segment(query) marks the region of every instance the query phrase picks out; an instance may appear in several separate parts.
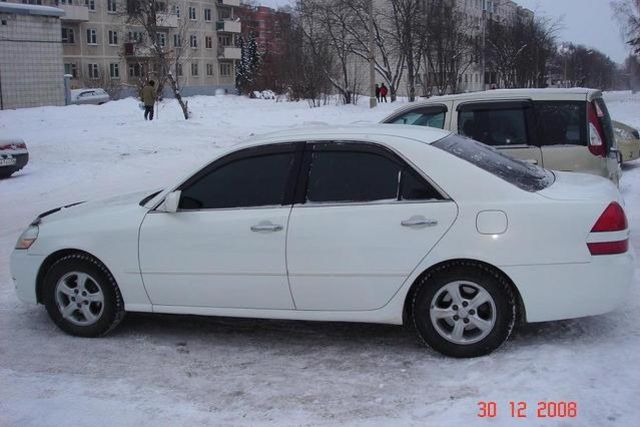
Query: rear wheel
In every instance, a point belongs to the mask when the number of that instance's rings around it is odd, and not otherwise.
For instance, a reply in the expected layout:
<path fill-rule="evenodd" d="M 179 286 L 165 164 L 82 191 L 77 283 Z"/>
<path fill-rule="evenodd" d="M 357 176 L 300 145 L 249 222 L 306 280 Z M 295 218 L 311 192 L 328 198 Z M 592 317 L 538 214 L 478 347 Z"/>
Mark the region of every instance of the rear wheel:
<path fill-rule="evenodd" d="M 460 263 L 439 269 L 424 277 L 414 295 L 412 310 L 414 326 L 421 340 L 435 350 L 448 356 L 457 357 L 474 357 L 488 354 L 500 346 L 509 336 L 514 326 L 516 318 L 516 306 L 514 294 L 509 283 L 502 277 L 484 266 L 473 263 Z"/>
<path fill-rule="evenodd" d="M 124 304 L 119 290 L 114 279 L 107 269 L 96 259 L 84 254 L 75 254 L 64 257 L 53 264 L 44 277 L 44 304 L 52 320 L 64 331 L 72 335 L 87 337 L 93 337 L 105 334 L 117 325 L 124 316 Z"/>

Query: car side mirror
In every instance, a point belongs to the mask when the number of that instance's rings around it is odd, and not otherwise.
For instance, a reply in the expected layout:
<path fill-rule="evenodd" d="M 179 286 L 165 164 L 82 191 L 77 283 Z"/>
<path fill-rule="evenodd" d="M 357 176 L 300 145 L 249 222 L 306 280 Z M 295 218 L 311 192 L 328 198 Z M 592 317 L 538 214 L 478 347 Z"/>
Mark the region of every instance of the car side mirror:
<path fill-rule="evenodd" d="M 170 193 L 166 196 L 164 202 L 159 206 L 159 210 L 163 212 L 172 213 L 177 212 L 180 200 L 181 195 L 181 191 L 177 190 Z"/>

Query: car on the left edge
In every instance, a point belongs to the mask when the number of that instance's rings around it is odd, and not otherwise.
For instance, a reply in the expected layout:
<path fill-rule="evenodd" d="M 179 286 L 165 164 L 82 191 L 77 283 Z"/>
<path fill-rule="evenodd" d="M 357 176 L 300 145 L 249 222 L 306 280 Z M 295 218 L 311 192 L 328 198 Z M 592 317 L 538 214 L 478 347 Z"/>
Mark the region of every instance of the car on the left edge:
<path fill-rule="evenodd" d="M 267 135 L 220 153 L 211 161 L 164 190 L 66 206 L 41 213 L 20 236 L 11 257 L 11 269 L 18 296 L 24 301 L 44 304 L 54 323 L 69 334 L 86 337 L 102 336 L 116 326 L 127 311 L 302 320 L 384 323 L 410 326 L 422 341 L 447 356 L 472 357 L 490 353 L 507 340 L 517 323 L 559 320 L 607 313 L 625 301 L 634 271 L 634 254 L 629 248 L 629 229 L 621 197 L 615 185 L 604 178 L 588 174 L 552 172 L 505 155 L 482 143 L 442 130 L 401 125 L 370 125 L 366 126 L 305 128 Z"/>
<path fill-rule="evenodd" d="M 25 167 L 29 159 L 29 155 L 26 143 L 20 139 L 6 139 L 0 138 L 0 179 L 9 177 L 9 176 Z"/>

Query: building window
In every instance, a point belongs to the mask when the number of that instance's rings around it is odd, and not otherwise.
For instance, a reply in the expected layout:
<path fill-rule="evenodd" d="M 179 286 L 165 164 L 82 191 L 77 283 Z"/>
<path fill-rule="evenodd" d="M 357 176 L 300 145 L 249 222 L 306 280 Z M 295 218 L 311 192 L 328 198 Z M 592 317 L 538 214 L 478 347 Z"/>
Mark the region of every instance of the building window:
<path fill-rule="evenodd" d="M 92 79 L 98 79 L 99 77 L 99 68 L 98 64 L 93 63 L 89 63 L 88 66 L 88 77 Z"/>
<path fill-rule="evenodd" d="M 62 31 L 62 43 L 67 43 L 71 44 L 75 43 L 74 30 L 71 28 L 64 28 L 63 26 Z"/>
<path fill-rule="evenodd" d="M 175 5 L 174 8 L 174 12 L 179 19 L 180 17 L 180 9 L 179 5 Z"/>
<path fill-rule="evenodd" d="M 117 12 L 117 4 L 116 0 L 107 0 L 107 8 L 108 12 Z"/>
<path fill-rule="evenodd" d="M 194 20 L 196 20 L 196 8 L 194 7 L 189 7 L 189 19 Z"/>
<path fill-rule="evenodd" d="M 85 4 L 88 8 L 91 11 L 95 11 L 95 0 L 85 0 Z"/>
<path fill-rule="evenodd" d="M 206 65 L 206 70 L 207 76 L 213 76 L 213 69 L 214 69 L 213 65 L 214 64 L 208 63 Z"/>
<path fill-rule="evenodd" d="M 164 33 L 157 33 L 158 43 L 159 47 L 164 48 L 166 45 L 166 34 Z"/>
<path fill-rule="evenodd" d="M 137 63 L 135 64 L 130 64 L 129 67 L 129 77 L 142 77 L 144 73 L 143 72 L 143 68 L 142 64 Z"/>
<path fill-rule="evenodd" d="M 37 5 L 42 5 L 42 0 L 22 0 L 23 5 L 24 4 Z"/>
<path fill-rule="evenodd" d="M 232 64 L 223 62 L 219 64 L 220 71 L 220 75 L 223 76 L 231 76 L 232 74 Z"/>
<path fill-rule="evenodd" d="M 210 22 L 211 20 L 211 9 L 207 8 L 205 8 L 204 11 L 204 20 Z"/>
<path fill-rule="evenodd" d="M 119 79 L 119 64 L 117 63 L 111 63 L 110 66 L 110 77 L 113 79 Z"/>
<path fill-rule="evenodd" d="M 118 43 L 118 38 L 117 31 L 108 30 L 109 42 L 109 44 L 112 45 L 117 45 Z"/>
<path fill-rule="evenodd" d="M 173 38 L 174 42 L 174 47 L 178 48 L 182 47 L 182 42 L 181 35 L 177 34 L 174 34 Z"/>
<path fill-rule="evenodd" d="M 198 64 L 196 63 L 192 63 L 191 66 L 191 75 L 194 76 L 198 76 Z"/>
<path fill-rule="evenodd" d="M 87 44 L 96 45 L 97 43 L 97 34 L 96 29 L 88 29 L 86 30 L 87 38 Z"/>
<path fill-rule="evenodd" d="M 190 38 L 190 46 L 193 48 L 197 48 L 197 36 L 195 35 L 191 35 Z"/>
<path fill-rule="evenodd" d="M 66 63 L 64 64 L 65 74 L 71 75 L 74 79 L 78 78 L 77 65 L 74 63 Z"/>
<path fill-rule="evenodd" d="M 205 39 L 205 48 L 211 49 L 212 47 L 212 37 L 208 36 L 206 36 Z"/>
<path fill-rule="evenodd" d="M 179 77 L 183 76 L 183 69 L 182 64 L 178 63 L 177 65 L 176 63 L 176 73 Z"/>
<path fill-rule="evenodd" d="M 129 31 L 128 36 L 128 40 L 131 42 L 136 42 L 141 43 L 143 40 L 143 34 L 142 32 L 134 31 Z"/>
<path fill-rule="evenodd" d="M 232 46 L 232 39 L 231 35 L 227 34 L 222 34 L 218 36 L 218 45 L 221 46 Z"/>

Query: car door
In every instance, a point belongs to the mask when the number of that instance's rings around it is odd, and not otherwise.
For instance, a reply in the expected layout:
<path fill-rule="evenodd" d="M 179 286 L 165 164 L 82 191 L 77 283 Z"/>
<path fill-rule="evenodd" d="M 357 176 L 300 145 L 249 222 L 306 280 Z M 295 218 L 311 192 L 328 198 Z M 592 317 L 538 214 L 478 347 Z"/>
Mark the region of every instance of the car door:
<path fill-rule="evenodd" d="M 146 215 L 140 229 L 139 246 L 140 267 L 145 286 L 153 305 L 170 306 L 226 308 L 292 309 L 293 305 L 287 279 L 285 260 L 285 250 L 287 223 L 291 208 L 292 180 L 295 176 L 296 155 L 293 144 L 278 144 L 242 150 L 212 163 L 180 186 L 181 194 L 178 211 L 174 213 L 153 211 Z"/>
<path fill-rule="evenodd" d="M 410 274 L 450 227 L 457 215 L 457 206 L 399 157 L 376 144 L 337 141 L 307 144 L 302 175 L 295 204 L 291 214 L 287 239 L 287 267 L 296 309 L 340 311 L 375 310 L 385 305 L 399 289 Z"/>
<path fill-rule="evenodd" d="M 457 106 L 457 130 L 459 134 L 466 136 L 491 146 L 515 158 L 534 164 L 543 166 L 543 158 L 541 149 L 536 145 L 533 106 L 530 100 L 517 100 L 513 101 L 497 101 L 465 102 Z"/>

